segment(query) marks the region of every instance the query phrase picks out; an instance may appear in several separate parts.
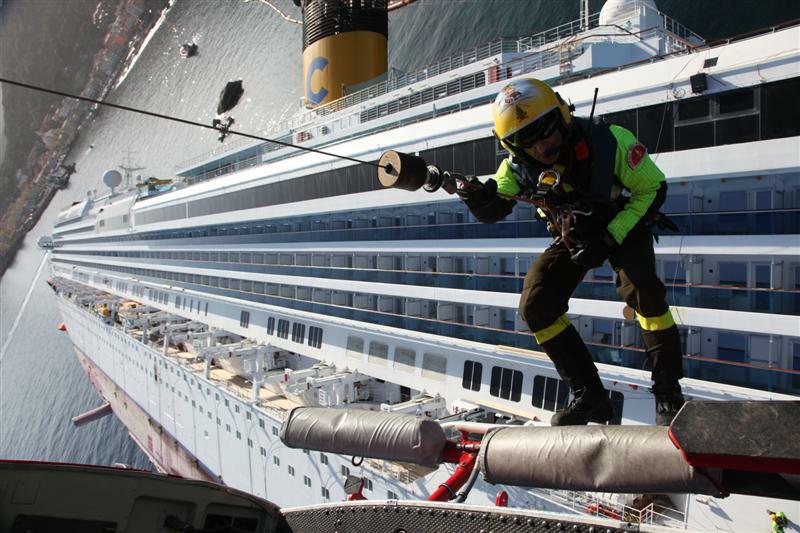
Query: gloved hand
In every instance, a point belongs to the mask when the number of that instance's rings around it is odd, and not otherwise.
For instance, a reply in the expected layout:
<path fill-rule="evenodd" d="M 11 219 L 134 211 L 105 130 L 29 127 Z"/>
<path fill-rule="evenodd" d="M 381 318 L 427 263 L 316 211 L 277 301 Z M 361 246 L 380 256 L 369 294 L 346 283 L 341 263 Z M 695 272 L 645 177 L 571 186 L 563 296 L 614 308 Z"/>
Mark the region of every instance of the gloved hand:
<path fill-rule="evenodd" d="M 588 269 L 596 268 L 602 265 L 618 246 L 618 244 L 611 234 L 606 230 L 597 238 L 591 241 L 585 246 L 571 255 L 571 258 L 573 262 Z"/>
<path fill-rule="evenodd" d="M 487 205 L 497 198 L 497 185 L 494 179 L 490 179 L 484 184 L 475 176 L 471 176 L 465 179 L 466 183 L 459 181 L 456 193 L 465 203 L 471 209 L 478 209 Z"/>

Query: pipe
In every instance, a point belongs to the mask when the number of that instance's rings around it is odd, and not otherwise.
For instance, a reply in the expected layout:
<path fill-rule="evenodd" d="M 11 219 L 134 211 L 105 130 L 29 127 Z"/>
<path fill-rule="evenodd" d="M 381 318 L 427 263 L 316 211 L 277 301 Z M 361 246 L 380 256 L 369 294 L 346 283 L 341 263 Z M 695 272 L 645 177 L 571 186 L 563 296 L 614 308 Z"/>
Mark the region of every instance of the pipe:
<path fill-rule="evenodd" d="M 457 497 L 457 491 L 467 482 L 474 472 L 477 458 L 477 453 L 462 453 L 456 469 L 446 482 L 440 484 L 438 488 L 428 497 L 427 501 L 440 501 L 445 502 Z"/>
<path fill-rule="evenodd" d="M 80 427 L 88 423 L 104 417 L 112 413 L 112 409 L 109 402 L 105 402 L 105 403 L 91 410 L 85 412 L 72 418 L 71 420 L 76 427 Z"/>

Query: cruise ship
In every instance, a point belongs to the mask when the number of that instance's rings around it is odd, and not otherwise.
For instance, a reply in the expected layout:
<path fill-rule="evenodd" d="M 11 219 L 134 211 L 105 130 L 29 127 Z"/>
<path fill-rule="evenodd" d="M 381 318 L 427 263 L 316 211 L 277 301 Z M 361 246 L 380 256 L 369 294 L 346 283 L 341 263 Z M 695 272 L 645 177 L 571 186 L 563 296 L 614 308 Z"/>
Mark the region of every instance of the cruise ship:
<path fill-rule="evenodd" d="M 431 497 L 454 471 L 403 459 L 373 458 L 287 445 L 280 429 L 299 406 L 365 412 L 436 421 L 448 432 L 477 436 L 497 427 L 545 427 L 553 412 L 569 403 L 569 391 L 516 312 L 525 271 L 552 240 L 530 206 L 521 205 L 501 224 L 479 224 L 455 194 L 382 188 L 374 164 L 387 149 L 412 154 L 444 169 L 488 179 L 507 155 L 492 134 L 491 101 L 510 80 L 531 76 L 548 82 L 583 116 L 594 115 L 634 131 L 667 177 L 669 193 L 663 209 L 680 230 L 658 236 L 657 262 L 681 335 L 684 358 L 683 393 L 692 401 L 797 400 L 800 392 L 800 107 L 800 25 L 790 24 L 711 44 L 658 10 L 653 0 L 608 0 L 599 13 L 590 14 L 585 1 L 578 20 L 526 38 L 497 40 L 411 72 L 397 74 L 337 95 L 313 86 L 314 60 L 306 70 L 306 110 L 265 135 L 278 143 L 231 136 L 215 150 L 182 163 L 173 178 L 122 191 L 113 171 L 107 174 L 108 195 L 92 195 L 60 212 L 48 245 L 52 284 L 64 322 L 81 364 L 106 405 L 87 419 L 113 411 L 160 472 L 219 482 L 286 507 L 344 501 L 347 478 L 361 480 L 360 496 L 372 500 L 419 500 Z M 596 515 L 612 524 L 637 523 L 643 528 L 754 531 L 765 529 L 769 511 L 784 511 L 792 522 L 800 522 L 798 498 L 646 493 L 496 485 L 478 478 L 465 503 L 545 510 L 571 516 Z M 570 302 L 569 316 L 592 352 L 616 412 L 610 426 L 648 427 L 655 421 L 647 361 L 638 324 L 625 318 L 615 292 L 613 271 L 607 265 L 590 272 Z M 327 26 L 303 33 L 306 52 L 327 38 L 344 35 Z M 352 17 L 353 24 L 386 24 L 384 0 L 358 4 L 383 12 L 384 18 Z M 776 437 L 791 442 L 797 428 L 779 427 Z M 314 4 L 303 7 L 307 23 Z"/>

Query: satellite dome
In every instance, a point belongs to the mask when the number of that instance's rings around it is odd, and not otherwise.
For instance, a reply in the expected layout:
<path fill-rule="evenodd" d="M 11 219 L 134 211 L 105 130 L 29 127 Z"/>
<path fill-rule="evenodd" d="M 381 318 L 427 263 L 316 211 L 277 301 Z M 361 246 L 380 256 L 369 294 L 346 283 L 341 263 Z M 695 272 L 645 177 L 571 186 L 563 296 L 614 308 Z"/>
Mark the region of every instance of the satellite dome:
<path fill-rule="evenodd" d="M 112 169 L 105 172 L 102 178 L 103 181 L 106 186 L 113 189 L 121 184 L 122 180 L 122 176 L 120 172 L 114 169 Z"/>
<path fill-rule="evenodd" d="M 599 25 L 607 25 L 623 23 L 632 19 L 635 12 L 634 9 L 639 6 L 643 7 L 648 11 L 652 10 L 654 12 L 658 11 L 655 0 L 607 0 L 600 11 L 599 20 Z"/>

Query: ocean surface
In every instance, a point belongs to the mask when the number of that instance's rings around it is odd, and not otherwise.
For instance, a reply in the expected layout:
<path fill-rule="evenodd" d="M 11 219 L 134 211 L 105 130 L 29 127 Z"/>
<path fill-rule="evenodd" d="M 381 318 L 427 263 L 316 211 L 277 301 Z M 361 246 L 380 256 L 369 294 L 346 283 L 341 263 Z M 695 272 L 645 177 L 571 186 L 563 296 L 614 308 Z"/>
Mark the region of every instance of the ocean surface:
<path fill-rule="evenodd" d="M 67 189 L 57 194 L 0 282 L 0 459 L 24 459 L 102 464 L 123 463 L 149 469 L 149 463 L 113 416 L 80 428 L 73 427 L 70 418 L 101 403 L 78 364 L 67 335 L 55 329 L 60 321 L 52 292 L 45 282 L 48 276 L 44 253 L 34 246 L 39 237 L 50 233 L 57 214 L 64 206 L 84 197 L 87 190 L 105 191 L 100 177 L 105 171 L 123 163 L 144 168 L 134 174 L 168 177 L 179 163 L 217 147 L 216 134 L 211 131 L 103 107 L 82 135 L 66 162 L 75 162 L 78 168 Z M 211 123 L 220 91 L 228 80 L 242 79 L 246 93 L 234 113 L 237 130 L 262 133 L 298 111 L 301 92 L 301 27 L 285 21 L 266 5 L 256 1 L 176 0 L 120 85 L 107 96 L 109 101 L 204 123 Z M 390 14 L 389 65 L 408 71 L 496 37 L 528 35 L 578 18 L 578 0 L 423 0 Z M 710 0 L 706 1 L 664 0 L 656 2 L 661 10 L 709 40 L 752 30 L 800 16 L 796 3 L 780 0 Z M 114 1 L 9 0 L 0 9 L 0 37 L 12 21 L 22 35 L 39 35 L 29 45 L 43 47 L 54 45 L 39 37 L 64 26 L 63 18 L 70 13 L 72 37 L 98 31 L 97 8 L 108 9 Z M 35 67 L 14 69 L 20 74 L 62 69 L 75 73 L 96 50 L 84 50 L 71 59 L 45 53 L 38 54 Z M 27 132 L 25 123 L 8 123 L 8 112 L 0 112 L 0 156 L 7 145 L 4 139 L 18 130 Z M 193 40 L 199 45 L 199 56 L 183 60 L 177 52 L 181 43 Z M 0 108 L 8 110 L 22 96 L 3 87 Z M 274 0 L 289 16 L 300 18 L 299 11 L 290 0 Z M 74 47 L 70 35 L 61 33 L 59 46 Z M 32 81 L 58 84 L 63 77 L 51 76 Z M 592 0 L 592 12 L 598 11 L 603 1 Z M 726 17 L 709 16 L 710 10 L 726 13 Z M 9 64 L 9 57 L 0 58 L 0 66 Z M 85 47 L 98 41 L 84 38 Z M 0 47 L 0 56 L 10 52 Z"/>

